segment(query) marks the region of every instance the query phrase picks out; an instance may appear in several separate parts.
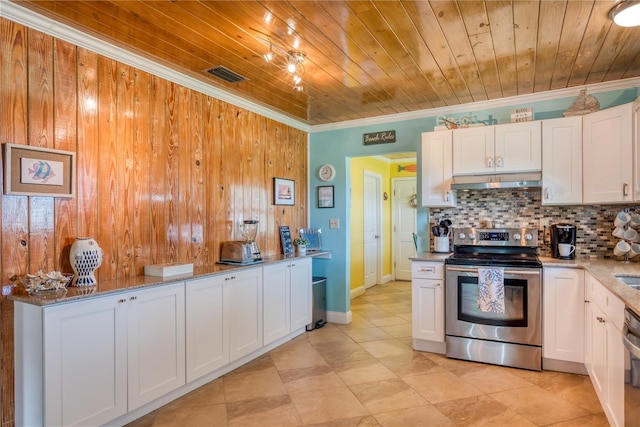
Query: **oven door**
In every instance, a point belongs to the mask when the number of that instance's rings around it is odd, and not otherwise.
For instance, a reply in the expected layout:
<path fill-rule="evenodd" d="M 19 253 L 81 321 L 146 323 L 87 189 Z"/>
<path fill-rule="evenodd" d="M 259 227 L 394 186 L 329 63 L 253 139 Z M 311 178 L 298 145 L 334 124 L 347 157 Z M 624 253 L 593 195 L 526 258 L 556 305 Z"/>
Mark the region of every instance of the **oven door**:
<path fill-rule="evenodd" d="M 446 335 L 530 345 L 541 346 L 541 268 L 504 268 L 505 306 L 505 313 L 497 313 L 483 312 L 478 308 L 478 266 L 469 266 L 447 265 L 446 270 Z"/>

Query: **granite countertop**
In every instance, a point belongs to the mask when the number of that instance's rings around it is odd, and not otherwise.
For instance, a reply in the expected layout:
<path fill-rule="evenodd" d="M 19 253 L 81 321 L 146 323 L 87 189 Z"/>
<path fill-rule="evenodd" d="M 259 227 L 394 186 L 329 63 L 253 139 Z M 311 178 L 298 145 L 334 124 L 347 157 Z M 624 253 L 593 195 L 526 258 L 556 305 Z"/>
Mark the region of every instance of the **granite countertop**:
<path fill-rule="evenodd" d="M 147 287 L 173 283 L 227 273 L 234 271 L 259 267 L 270 264 L 300 258 L 296 255 L 277 255 L 270 257 L 265 257 L 262 261 L 247 265 L 232 265 L 218 264 L 207 267 L 195 267 L 192 274 L 177 275 L 168 277 L 145 276 L 99 281 L 97 285 L 84 287 L 69 287 L 60 292 L 28 294 L 22 286 L 18 287 L 7 297 L 14 301 L 40 306 L 45 306 L 75 301 L 88 298 L 104 296 L 111 294 L 141 289 Z M 320 251 L 311 253 L 307 253 L 306 257 L 321 257 L 329 255 L 329 251 Z"/>
<path fill-rule="evenodd" d="M 615 277 L 616 274 L 627 275 L 636 275 L 640 276 L 640 262 L 633 261 L 627 262 L 611 259 L 594 258 L 580 257 L 573 260 L 564 260 L 548 257 L 539 257 L 544 267 L 581 268 L 588 272 L 608 289 L 620 298 L 628 308 L 632 309 L 636 314 L 640 315 L 640 290 L 634 289 Z M 414 257 L 409 258 L 413 261 L 434 261 L 443 262 L 451 254 L 446 254 L 423 252 Z"/>

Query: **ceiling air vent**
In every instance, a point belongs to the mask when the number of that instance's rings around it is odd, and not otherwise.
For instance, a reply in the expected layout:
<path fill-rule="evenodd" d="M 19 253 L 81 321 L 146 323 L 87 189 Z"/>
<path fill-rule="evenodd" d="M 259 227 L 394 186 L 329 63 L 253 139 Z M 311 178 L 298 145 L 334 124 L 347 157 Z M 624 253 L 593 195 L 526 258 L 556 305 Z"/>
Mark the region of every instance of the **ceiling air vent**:
<path fill-rule="evenodd" d="M 220 65 L 204 70 L 208 73 L 225 81 L 229 83 L 237 83 L 250 80 L 249 79 L 221 65 Z"/>

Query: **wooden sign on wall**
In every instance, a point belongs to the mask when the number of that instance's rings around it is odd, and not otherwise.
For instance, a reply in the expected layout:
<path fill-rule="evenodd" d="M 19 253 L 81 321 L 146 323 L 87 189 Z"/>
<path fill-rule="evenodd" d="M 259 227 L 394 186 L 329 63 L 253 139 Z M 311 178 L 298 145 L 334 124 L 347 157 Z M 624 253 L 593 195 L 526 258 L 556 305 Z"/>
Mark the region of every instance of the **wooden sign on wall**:
<path fill-rule="evenodd" d="M 363 134 L 363 141 L 364 145 L 373 145 L 389 143 L 396 143 L 396 130 L 389 130 L 387 131 L 369 133 Z"/>

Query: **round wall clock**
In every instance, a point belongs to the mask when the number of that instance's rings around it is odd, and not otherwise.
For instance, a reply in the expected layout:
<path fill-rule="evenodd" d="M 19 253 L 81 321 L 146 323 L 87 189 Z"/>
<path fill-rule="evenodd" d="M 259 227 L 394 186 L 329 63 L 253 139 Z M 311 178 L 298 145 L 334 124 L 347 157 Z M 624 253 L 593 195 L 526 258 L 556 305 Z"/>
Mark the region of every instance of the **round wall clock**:
<path fill-rule="evenodd" d="M 332 181 L 335 177 L 336 172 L 334 167 L 333 166 L 329 164 L 324 164 L 326 165 L 321 166 L 319 170 L 319 177 L 322 181 L 329 182 L 327 181 Z"/>

